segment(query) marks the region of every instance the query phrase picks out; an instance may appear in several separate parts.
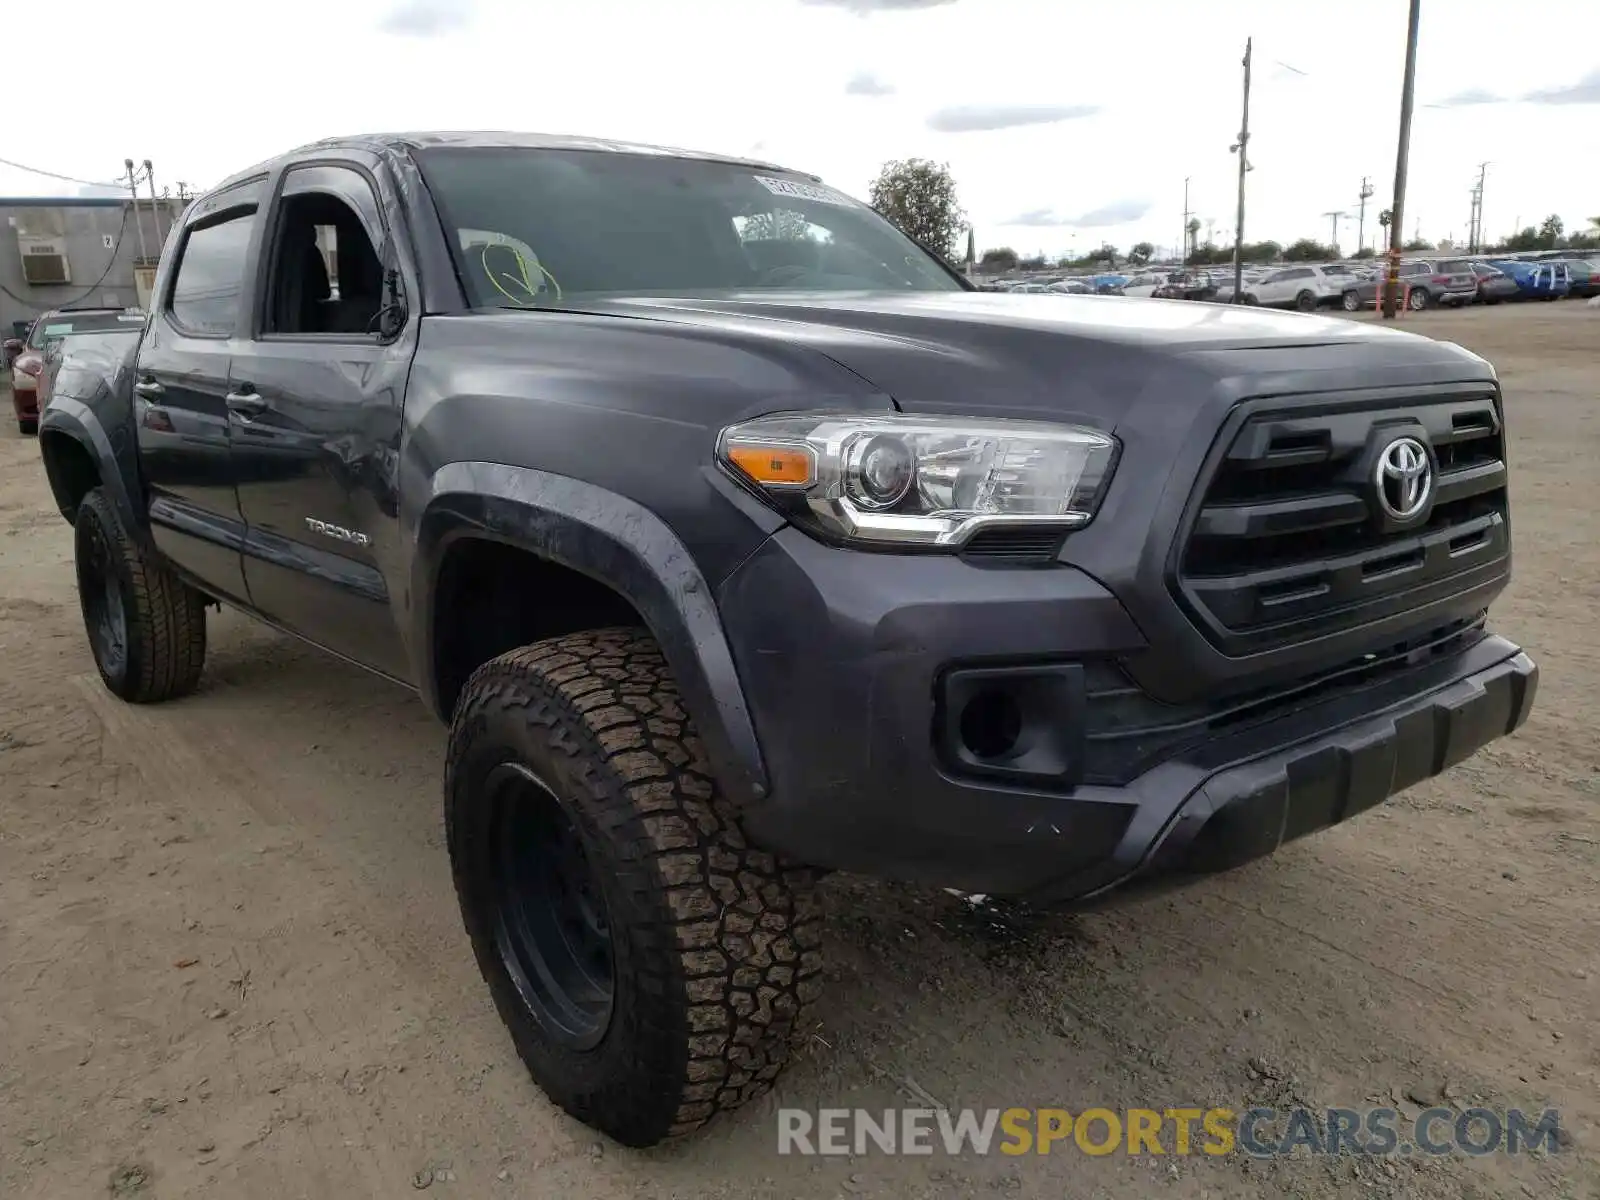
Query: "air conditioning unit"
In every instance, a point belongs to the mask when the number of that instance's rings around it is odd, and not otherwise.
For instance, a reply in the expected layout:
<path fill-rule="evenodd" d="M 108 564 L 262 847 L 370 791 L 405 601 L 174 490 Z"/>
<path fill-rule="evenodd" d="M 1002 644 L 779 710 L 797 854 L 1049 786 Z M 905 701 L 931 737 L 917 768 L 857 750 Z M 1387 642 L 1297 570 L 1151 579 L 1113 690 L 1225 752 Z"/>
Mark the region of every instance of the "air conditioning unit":
<path fill-rule="evenodd" d="M 19 235 L 18 242 L 24 280 L 27 284 L 36 286 L 63 285 L 71 283 L 70 267 L 63 239 L 56 238 L 23 236 Z"/>

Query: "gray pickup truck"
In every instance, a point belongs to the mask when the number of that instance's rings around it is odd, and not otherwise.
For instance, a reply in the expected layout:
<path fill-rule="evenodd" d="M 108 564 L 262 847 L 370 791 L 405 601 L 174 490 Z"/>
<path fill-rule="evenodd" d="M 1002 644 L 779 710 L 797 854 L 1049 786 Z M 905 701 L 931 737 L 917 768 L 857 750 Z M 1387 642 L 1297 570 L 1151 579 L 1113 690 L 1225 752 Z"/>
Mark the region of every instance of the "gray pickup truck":
<path fill-rule="evenodd" d="M 227 604 L 415 691 L 450 729 L 443 805 L 465 928 L 518 1051 L 545 1092 L 579 1119 L 633 1146 L 683 1134 L 766 1089 L 810 1030 L 822 978 L 818 876 L 839 869 L 1049 905 L 1089 904 L 1231 867 L 1364 810 L 1516 729 L 1534 702 L 1536 666 L 1485 622 L 1511 563 L 1503 400 L 1490 364 L 1452 345 L 1339 319 L 1163 301 L 981 293 L 870 210 L 813 177 L 761 163 L 572 138 L 418 133 L 320 142 L 242 172 L 195 201 L 167 239 L 147 323 L 122 353 L 62 369 L 39 439 L 57 505 L 73 526 L 88 643 L 107 688 L 132 703 L 192 694 L 201 681 L 208 605 Z"/>

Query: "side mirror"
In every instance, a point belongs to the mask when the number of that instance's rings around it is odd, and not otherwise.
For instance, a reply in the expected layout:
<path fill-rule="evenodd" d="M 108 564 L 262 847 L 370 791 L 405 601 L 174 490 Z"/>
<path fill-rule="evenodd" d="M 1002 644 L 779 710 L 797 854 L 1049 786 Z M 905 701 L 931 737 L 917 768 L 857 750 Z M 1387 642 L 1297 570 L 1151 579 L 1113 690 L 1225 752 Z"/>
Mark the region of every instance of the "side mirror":
<path fill-rule="evenodd" d="M 20 338 L 6 338 L 0 345 L 3 349 L 5 353 L 14 355 L 20 353 L 23 348 L 23 343 Z"/>

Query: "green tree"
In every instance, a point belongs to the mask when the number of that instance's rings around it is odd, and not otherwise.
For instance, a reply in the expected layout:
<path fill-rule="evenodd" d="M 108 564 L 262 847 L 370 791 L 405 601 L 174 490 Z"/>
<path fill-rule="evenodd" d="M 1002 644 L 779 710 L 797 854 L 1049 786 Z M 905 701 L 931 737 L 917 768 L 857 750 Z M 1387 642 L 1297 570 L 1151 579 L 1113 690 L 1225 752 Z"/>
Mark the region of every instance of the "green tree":
<path fill-rule="evenodd" d="M 1323 245 L 1314 239 L 1308 238 L 1296 241 L 1283 250 L 1284 261 L 1299 262 L 1312 262 L 1337 258 L 1337 252 L 1335 248 Z"/>
<path fill-rule="evenodd" d="M 1196 217 L 1192 217 L 1187 223 L 1185 229 L 1187 239 L 1189 256 L 1193 257 L 1197 249 L 1197 237 L 1202 226 L 1200 220 Z"/>
<path fill-rule="evenodd" d="M 1500 248 L 1506 251 L 1516 252 L 1540 249 L 1542 244 L 1539 230 L 1533 226 L 1527 226 L 1504 241 Z"/>
<path fill-rule="evenodd" d="M 1036 254 L 1031 256 L 1021 259 L 1017 265 L 1022 269 L 1027 270 L 1042 270 L 1048 265 L 1044 254 Z"/>
<path fill-rule="evenodd" d="M 1019 257 L 1014 249 L 1007 247 L 997 247 L 984 250 L 978 262 L 983 269 L 996 271 L 1013 270 L 1018 266 Z"/>
<path fill-rule="evenodd" d="M 1549 248 L 1556 248 L 1560 241 L 1564 228 L 1564 223 L 1558 214 L 1551 214 L 1541 224 L 1538 231 L 1540 240 Z"/>
<path fill-rule="evenodd" d="M 1357 250 L 1352 256 L 1353 259 L 1360 260 L 1371 259 L 1375 257 L 1375 252 L 1373 248 L 1364 246 Z"/>
<path fill-rule="evenodd" d="M 955 182 L 947 164 L 939 164 L 919 158 L 887 162 L 871 186 L 869 199 L 872 207 L 921 245 L 949 260 L 955 255 L 959 237 L 966 227 L 966 216 L 958 201 Z"/>
<path fill-rule="evenodd" d="M 1435 247 L 1433 243 L 1425 239 L 1418 238 L 1405 242 L 1402 247 L 1403 250 L 1409 252 L 1425 252 L 1434 250 Z"/>
<path fill-rule="evenodd" d="M 1128 253 L 1128 260 L 1131 265 L 1140 266 L 1147 264 L 1154 255 L 1155 249 L 1153 245 L 1147 241 L 1142 241 L 1131 247 Z"/>

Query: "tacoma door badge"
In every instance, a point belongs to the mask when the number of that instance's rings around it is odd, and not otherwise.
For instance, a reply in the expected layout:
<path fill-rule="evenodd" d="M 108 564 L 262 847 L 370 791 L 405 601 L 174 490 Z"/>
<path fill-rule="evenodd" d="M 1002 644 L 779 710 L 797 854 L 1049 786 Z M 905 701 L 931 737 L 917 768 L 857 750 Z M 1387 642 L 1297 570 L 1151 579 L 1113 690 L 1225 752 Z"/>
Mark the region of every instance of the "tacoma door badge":
<path fill-rule="evenodd" d="M 315 533 L 356 546 L 366 547 L 370 545 L 370 538 L 366 534 L 352 530 L 311 517 L 306 517 L 305 521 L 308 528 Z"/>

